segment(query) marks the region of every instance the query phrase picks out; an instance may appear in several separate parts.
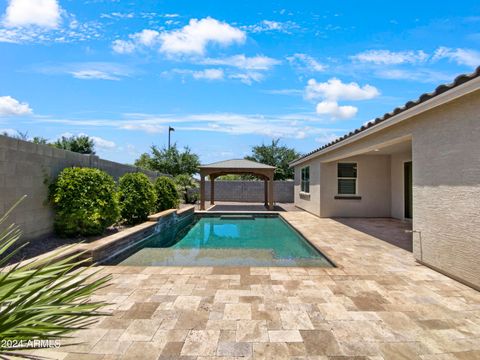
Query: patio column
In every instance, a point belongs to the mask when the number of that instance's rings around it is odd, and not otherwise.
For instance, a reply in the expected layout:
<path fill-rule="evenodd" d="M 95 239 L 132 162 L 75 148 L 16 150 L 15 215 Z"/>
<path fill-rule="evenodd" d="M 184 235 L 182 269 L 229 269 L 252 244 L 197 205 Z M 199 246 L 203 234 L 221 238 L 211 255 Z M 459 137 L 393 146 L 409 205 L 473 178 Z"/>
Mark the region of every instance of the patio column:
<path fill-rule="evenodd" d="M 205 175 L 202 174 L 201 176 L 200 185 L 200 210 L 205 210 Z"/>
<path fill-rule="evenodd" d="M 215 204 L 214 199 L 214 187 L 215 176 L 210 175 L 210 204 L 213 205 Z"/>
<path fill-rule="evenodd" d="M 266 177 L 264 180 L 264 204 L 267 208 L 268 204 L 268 180 Z"/>
<path fill-rule="evenodd" d="M 273 210 L 274 208 L 274 201 L 273 197 L 274 197 L 273 187 L 274 185 L 273 178 L 272 176 L 269 180 L 268 193 L 269 207 L 268 205 L 269 210 Z"/>

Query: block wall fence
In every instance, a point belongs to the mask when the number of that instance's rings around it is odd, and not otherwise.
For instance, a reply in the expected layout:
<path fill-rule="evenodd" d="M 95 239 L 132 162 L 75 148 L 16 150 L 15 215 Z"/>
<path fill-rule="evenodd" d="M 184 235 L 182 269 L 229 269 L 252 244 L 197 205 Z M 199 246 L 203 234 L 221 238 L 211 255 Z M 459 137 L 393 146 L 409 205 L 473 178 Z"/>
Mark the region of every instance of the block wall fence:
<path fill-rule="evenodd" d="M 239 180 L 229 181 L 215 180 L 215 201 L 251 202 L 264 202 L 264 181 L 247 181 Z M 278 203 L 294 203 L 294 181 L 274 181 L 274 201 Z M 206 196 L 206 200 L 210 201 L 210 181 L 206 181 L 205 184 Z"/>
<path fill-rule="evenodd" d="M 143 170 L 133 166 L 118 163 L 102 159 L 97 156 L 80 154 L 69 151 L 54 148 L 47 145 L 36 144 L 29 142 L 0 135 L 0 214 L 4 213 L 19 199 L 24 195 L 28 197 L 13 211 L 8 220 L 8 224 L 13 222 L 21 227 L 23 234 L 22 240 L 38 239 L 53 233 L 53 223 L 54 215 L 51 207 L 47 204 L 48 188 L 48 183 L 54 179 L 65 167 L 91 167 L 100 169 L 108 173 L 116 180 L 125 173 L 140 171 L 153 179 L 161 175 L 156 172 Z"/>

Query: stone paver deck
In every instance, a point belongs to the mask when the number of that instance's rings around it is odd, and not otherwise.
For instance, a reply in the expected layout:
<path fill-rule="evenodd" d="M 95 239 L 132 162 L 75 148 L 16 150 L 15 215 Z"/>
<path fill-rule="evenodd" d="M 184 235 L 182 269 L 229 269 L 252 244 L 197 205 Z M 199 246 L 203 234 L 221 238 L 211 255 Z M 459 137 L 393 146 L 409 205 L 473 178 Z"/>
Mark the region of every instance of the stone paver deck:
<path fill-rule="evenodd" d="M 40 351 L 37 353 L 63 359 L 227 359 L 245 358 L 262 359 L 420 359 L 429 360 L 480 359 L 480 293 L 415 262 L 411 253 L 332 219 L 321 219 L 304 212 L 288 212 L 283 215 L 300 231 L 336 263 L 339 268 L 267 268 L 195 267 L 102 267 L 102 273 L 113 273 L 112 285 L 98 292 L 93 299 L 107 301 L 113 316 L 104 318 L 91 329 L 75 334 L 83 343 L 58 350 Z"/>

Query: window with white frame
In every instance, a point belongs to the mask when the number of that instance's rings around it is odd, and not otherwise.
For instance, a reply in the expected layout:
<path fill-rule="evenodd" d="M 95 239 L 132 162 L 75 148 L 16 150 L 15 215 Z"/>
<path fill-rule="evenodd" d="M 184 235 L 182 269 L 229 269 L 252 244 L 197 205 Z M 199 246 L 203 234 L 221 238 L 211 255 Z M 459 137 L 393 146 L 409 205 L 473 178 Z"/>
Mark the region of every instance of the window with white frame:
<path fill-rule="evenodd" d="M 309 171 L 310 166 L 308 166 L 301 169 L 301 192 L 308 193 L 309 193 L 310 178 Z"/>
<path fill-rule="evenodd" d="M 357 195 L 357 163 L 337 163 L 337 171 L 338 195 Z"/>

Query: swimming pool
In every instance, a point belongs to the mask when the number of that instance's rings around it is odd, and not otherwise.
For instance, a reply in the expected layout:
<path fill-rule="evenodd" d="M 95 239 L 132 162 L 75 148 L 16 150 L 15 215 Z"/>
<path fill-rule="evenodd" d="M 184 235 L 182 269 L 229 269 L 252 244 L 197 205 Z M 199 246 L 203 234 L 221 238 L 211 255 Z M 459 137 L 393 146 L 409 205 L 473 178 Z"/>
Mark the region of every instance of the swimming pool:
<path fill-rule="evenodd" d="M 141 266 L 310 266 L 333 267 L 332 263 L 282 218 L 276 214 L 196 214 L 181 220 L 178 224 L 156 234 L 152 235 L 127 252 L 109 261 L 110 264 Z"/>

